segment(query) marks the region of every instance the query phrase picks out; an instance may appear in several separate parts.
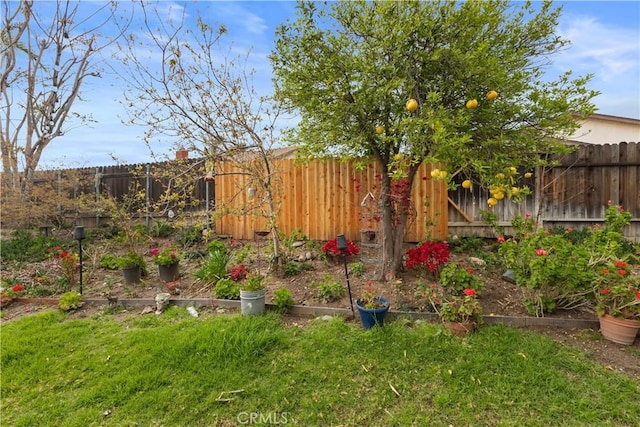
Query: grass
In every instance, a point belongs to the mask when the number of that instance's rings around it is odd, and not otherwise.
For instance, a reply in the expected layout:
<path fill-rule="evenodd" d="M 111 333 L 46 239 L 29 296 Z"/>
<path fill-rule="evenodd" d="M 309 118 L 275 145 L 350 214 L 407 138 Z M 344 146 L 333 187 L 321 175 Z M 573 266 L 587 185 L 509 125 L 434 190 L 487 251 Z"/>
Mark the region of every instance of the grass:
<path fill-rule="evenodd" d="M 16 426 L 110 426 L 155 425 L 225 426 L 249 424 L 288 424 L 306 426 L 414 425 L 535 426 L 557 425 L 560 419 L 563 426 L 632 426 L 640 419 L 640 383 L 599 366 L 581 352 L 535 334 L 500 326 L 483 327 L 479 332 L 463 339 L 447 335 L 439 325 L 410 323 L 400 320 L 366 331 L 358 325 L 338 319 L 327 322 L 315 321 L 304 327 L 283 327 L 275 313 L 257 317 L 203 315 L 192 319 L 183 308 L 172 307 L 162 316 L 138 317 L 117 321 L 105 314 L 82 320 L 68 320 L 63 313 L 51 312 L 27 317 L 2 325 L 1 369 L 1 424 Z"/>

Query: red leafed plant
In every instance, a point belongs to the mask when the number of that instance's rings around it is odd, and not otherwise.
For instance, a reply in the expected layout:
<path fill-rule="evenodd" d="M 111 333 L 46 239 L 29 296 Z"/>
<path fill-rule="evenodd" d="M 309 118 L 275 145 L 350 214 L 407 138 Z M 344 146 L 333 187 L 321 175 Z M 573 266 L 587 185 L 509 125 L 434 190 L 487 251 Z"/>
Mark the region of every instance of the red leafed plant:
<path fill-rule="evenodd" d="M 248 270 L 244 264 L 240 264 L 232 267 L 229 270 L 229 275 L 231 279 L 235 282 L 238 282 L 247 278 L 248 274 Z"/>
<path fill-rule="evenodd" d="M 416 248 L 411 249 L 407 251 L 405 261 L 405 267 L 411 269 L 419 267 L 424 268 L 431 273 L 436 273 L 442 266 L 448 262 L 450 256 L 450 252 L 446 242 L 437 242 L 427 241 Z"/>
<path fill-rule="evenodd" d="M 321 249 L 324 253 L 338 256 L 342 255 L 341 251 L 337 248 L 337 238 L 334 238 L 323 245 Z M 358 255 L 360 249 L 357 244 L 352 241 L 347 240 L 347 244 L 346 253 L 347 256 L 352 255 Z"/>

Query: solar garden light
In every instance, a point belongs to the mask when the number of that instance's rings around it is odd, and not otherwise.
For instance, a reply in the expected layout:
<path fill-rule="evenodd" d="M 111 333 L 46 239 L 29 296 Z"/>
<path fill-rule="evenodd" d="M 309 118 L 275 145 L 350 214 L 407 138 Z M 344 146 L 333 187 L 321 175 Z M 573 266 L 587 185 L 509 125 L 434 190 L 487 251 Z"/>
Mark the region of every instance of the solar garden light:
<path fill-rule="evenodd" d="M 337 249 L 340 250 L 343 256 L 345 272 L 350 302 L 351 311 L 353 316 L 355 317 L 353 306 L 352 296 L 350 286 L 347 262 L 347 249 L 348 245 L 344 234 L 340 234 L 336 236 Z"/>
<path fill-rule="evenodd" d="M 82 240 L 85 239 L 85 231 L 83 226 L 76 226 L 74 230 L 73 237 L 76 241 L 78 239 L 79 247 L 80 279 L 79 284 L 79 292 L 82 296 L 83 290 L 83 261 L 82 244 Z"/>

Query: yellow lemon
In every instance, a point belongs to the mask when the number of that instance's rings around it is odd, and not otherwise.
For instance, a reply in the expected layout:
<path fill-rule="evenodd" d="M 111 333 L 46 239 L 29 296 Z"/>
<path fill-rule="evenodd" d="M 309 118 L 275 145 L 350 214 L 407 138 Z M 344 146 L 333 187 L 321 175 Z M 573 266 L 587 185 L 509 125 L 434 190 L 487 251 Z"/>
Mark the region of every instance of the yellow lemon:
<path fill-rule="evenodd" d="M 490 90 L 486 95 L 486 99 L 489 100 L 493 100 L 497 98 L 498 97 L 498 93 L 494 90 Z"/>
<path fill-rule="evenodd" d="M 498 202 L 497 199 L 496 199 L 492 197 L 487 200 L 487 204 L 490 206 L 494 206 L 497 205 Z"/>
<path fill-rule="evenodd" d="M 440 171 L 438 176 L 440 177 L 438 178 L 445 179 L 447 176 L 447 171 L 443 171 L 445 170 L 441 171 Z"/>
<path fill-rule="evenodd" d="M 313 155 L 309 155 L 308 158 L 309 161 L 311 161 L 315 158 L 314 157 Z"/>
<path fill-rule="evenodd" d="M 478 106 L 478 102 L 476 99 L 472 99 L 468 101 L 467 100 L 466 107 L 468 109 L 474 109 Z"/>
<path fill-rule="evenodd" d="M 432 177 L 436 178 L 435 177 L 439 176 L 440 171 L 438 170 L 440 169 L 433 169 L 430 173 L 431 177 Z"/>
<path fill-rule="evenodd" d="M 467 179 L 462 182 L 462 187 L 466 189 L 472 188 L 471 187 L 471 181 Z"/>
<path fill-rule="evenodd" d="M 520 189 L 517 187 L 512 187 L 511 189 L 511 193 L 514 195 L 518 195 L 520 193 Z"/>
<path fill-rule="evenodd" d="M 384 127 L 382 125 L 378 125 L 375 130 L 376 134 L 382 134 L 384 131 Z"/>
<path fill-rule="evenodd" d="M 496 178 L 499 179 L 504 179 L 505 177 L 506 176 L 502 173 L 498 173 L 497 175 L 496 173 Z"/>
<path fill-rule="evenodd" d="M 504 199 L 504 193 L 502 191 L 498 191 L 493 195 L 495 199 L 500 200 Z"/>
<path fill-rule="evenodd" d="M 402 160 L 403 159 L 403 155 L 401 153 L 397 153 L 394 157 L 395 160 L 398 161 Z"/>
<path fill-rule="evenodd" d="M 534 175 L 530 172 L 528 172 L 524 174 L 524 177 L 528 179 L 532 177 Z"/>
<path fill-rule="evenodd" d="M 406 109 L 411 112 L 415 111 L 418 107 L 418 102 L 414 99 L 409 99 L 406 104 Z"/>

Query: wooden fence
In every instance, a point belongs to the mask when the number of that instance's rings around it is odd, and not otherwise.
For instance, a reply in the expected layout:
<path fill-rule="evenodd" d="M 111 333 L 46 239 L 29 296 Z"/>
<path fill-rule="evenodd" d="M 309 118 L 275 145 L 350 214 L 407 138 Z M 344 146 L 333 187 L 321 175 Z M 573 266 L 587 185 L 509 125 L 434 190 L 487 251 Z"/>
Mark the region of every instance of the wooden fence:
<path fill-rule="evenodd" d="M 529 213 L 537 218 L 547 229 L 555 226 L 572 227 L 577 229 L 603 222 L 605 210 L 609 203 L 619 205 L 632 214 L 632 224 L 624 229 L 625 238 L 640 243 L 640 143 L 634 142 L 624 143 L 608 145 L 580 145 L 576 151 L 559 158 L 559 165 L 550 168 L 537 170 L 528 185 L 532 188 L 532 193 L 522 204 L 518 205 L 507 200 L 502 201 L 492 210 L 497 214 L 500 225 L 508 225 L 516 214 L 523 214 Z M 487 208 L 486 201 L 490 196 L 486 190 L 477 189 L 473 191 L 461 190 L 448 193 L 450 197 L 448 235 L 469 236 L 473 235 L 489 237 L 494 235 L 480 217 L 480 210 Z"/>
<path fill-rule="evenodd" d="M 528 184 L 533 192 L 522 204 L 517 205 L 505 199 L 492 209 L 497 215 L 500 224 L 507 226 L 515 215 L 531 213 L 548 228 L 558 225 L 579 228 L 602 222 L 608 202 L 621 206 L 633 215 L 632 225 L 625 228 L 625 237 L 640 243 L 640 143 L 621 143 L 613 145 L 582 145 L 576 151 L 559 159 L 559 166 L 536 171 Z M 363 170 L 357 170 L 352 162 L 341 162 L 337 160 L 314 160 L 305 165 L 296 165 L 292 159 L 274 160 L 273 178 L 275 182 L 277 222 L 280 229 L 287 235 L 299 229 L 312 240 L 327 240 L 342 232 L 348 239 L 377 244 L 377 235 L 380 189 L 379 169 L 375 164 Z M 423 165 L 417 174 L 412 194 L 414 212 L 404 240 L 414 242 L 430 238 L 444 239 L 451 236 L 478 236 L 493 237 L 493 233 L 481 219 L 480 211 L 487 208 L 488 191 L 477 188 L 448 192 L 442 183 L 431 179 L 429 165 Z M 210 223 L 217 233 L 244 239 L 255 238 L 255 233 L 268 227 L 261 213 L 265 211 L 264 196 L 257 185 L 242 175 L 223 175 L 235 172 L 231 163 L 216 164 L 216 182 L 204 183 L 204 161 L 195 159 L 184 163 L 184 167 L 195 169 L 194 190 L 187 208 L 201 217 L 206 212 L 215 212 Z M 155 201 L 166 189 L 167 181 L 154 178 L 154 168 L 162 168 L 163 164 L 113 166 L 76 170 L 71 198 L 81 193 L 94 193 L 97 199 L 105 191 L 118 198 L 126 193 L 134 178 L 147 193 L 148 203 Z M 42 180 L 55 189 L 52 180 L 64 181 L 68 171 L 49 171 L 49 177 Z M 80 219 L 86 227 L 102 221 L 98 214 L 93 213 Z M 129 172 L 135 167 L 139 172 L 135 177 Z"/>

